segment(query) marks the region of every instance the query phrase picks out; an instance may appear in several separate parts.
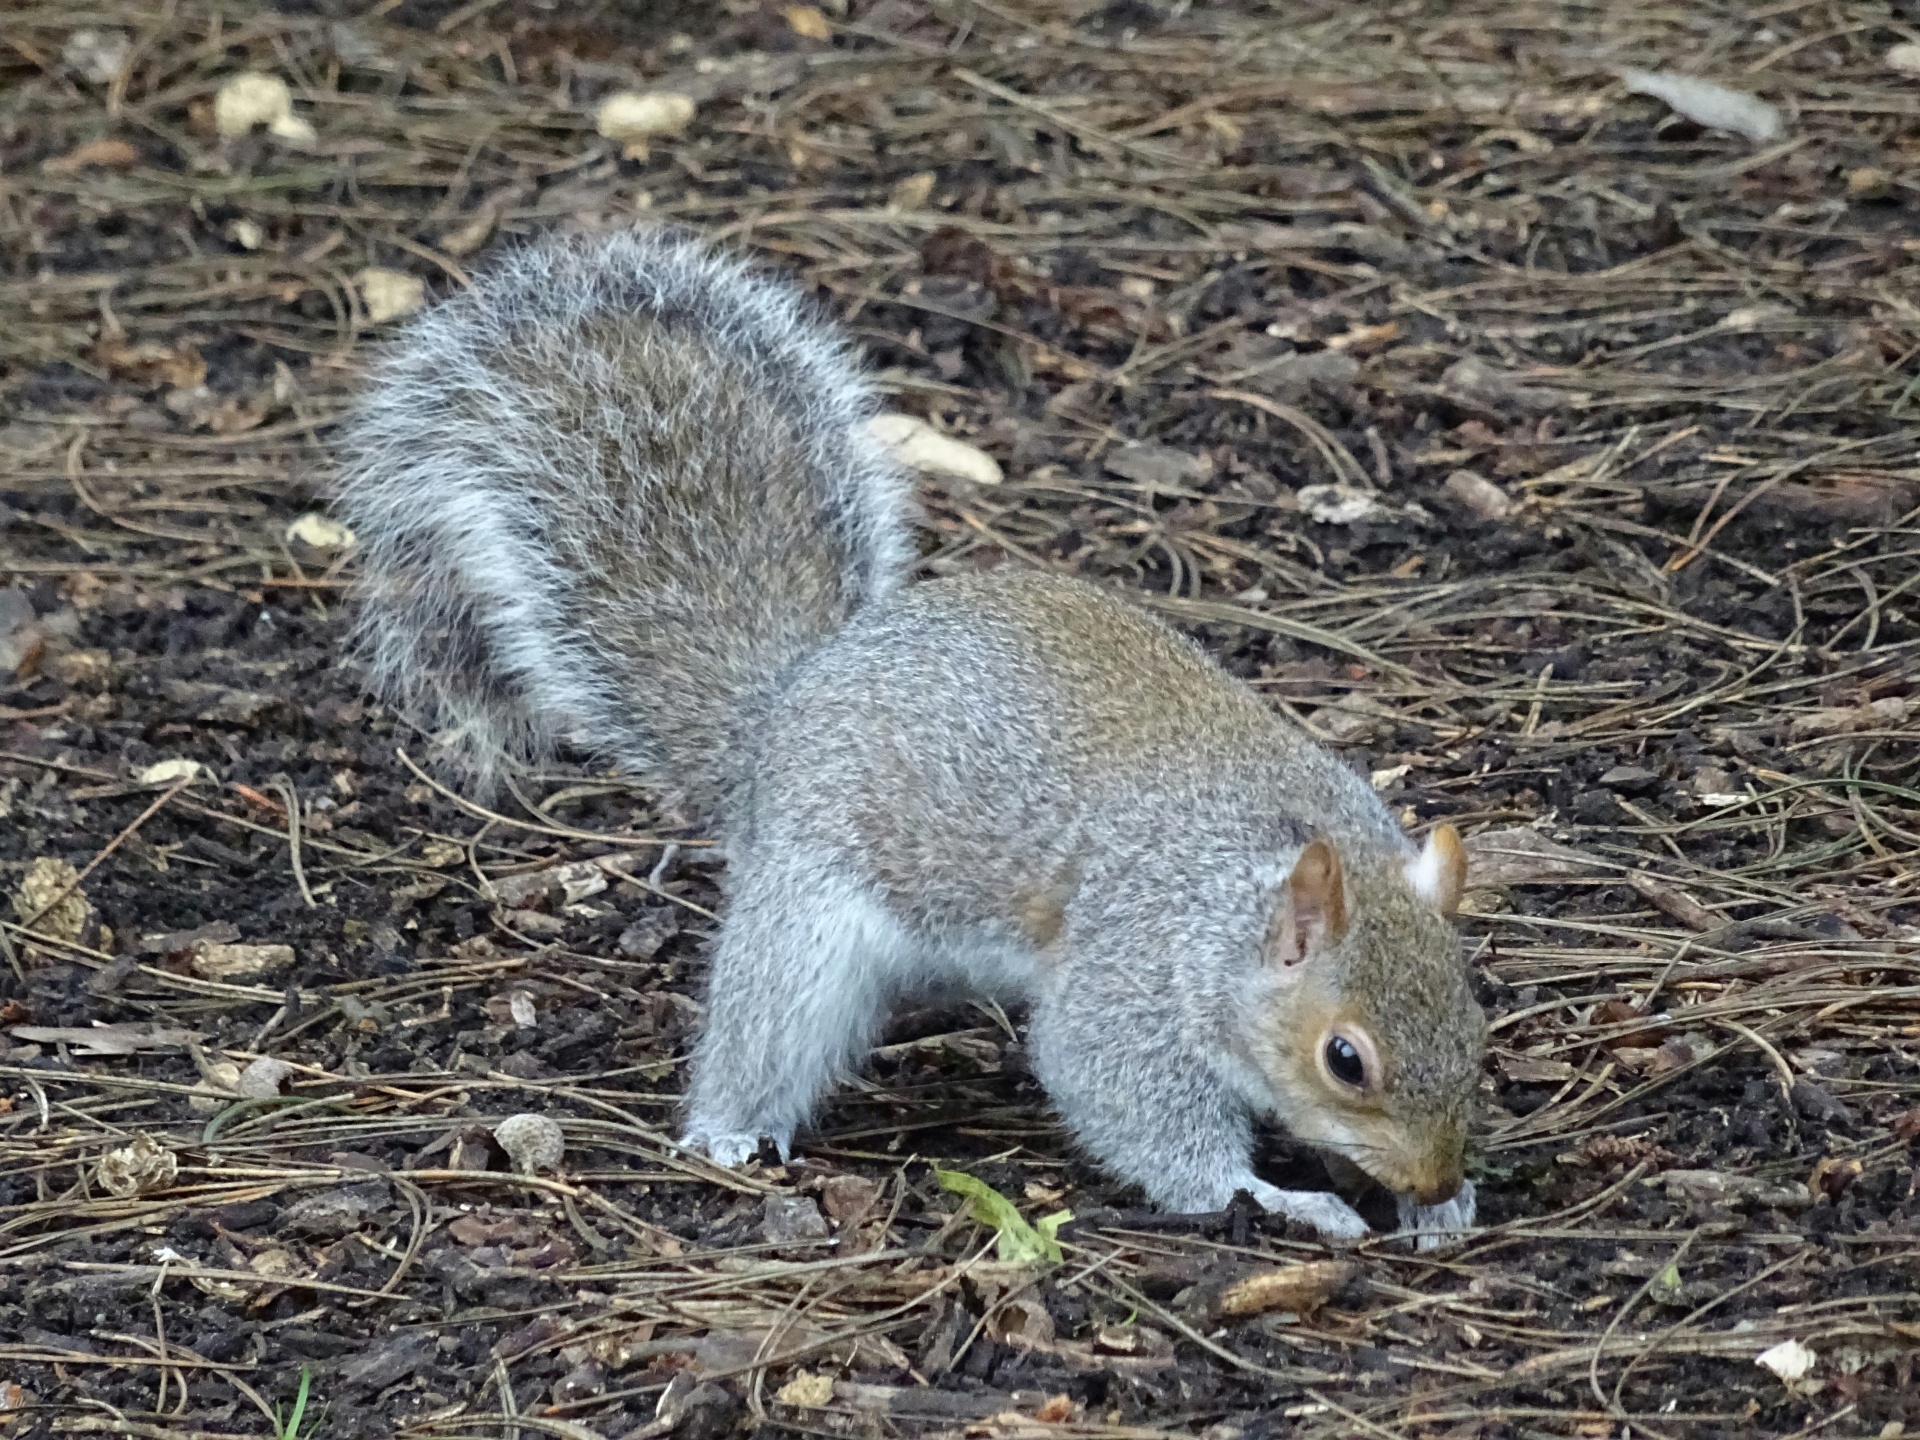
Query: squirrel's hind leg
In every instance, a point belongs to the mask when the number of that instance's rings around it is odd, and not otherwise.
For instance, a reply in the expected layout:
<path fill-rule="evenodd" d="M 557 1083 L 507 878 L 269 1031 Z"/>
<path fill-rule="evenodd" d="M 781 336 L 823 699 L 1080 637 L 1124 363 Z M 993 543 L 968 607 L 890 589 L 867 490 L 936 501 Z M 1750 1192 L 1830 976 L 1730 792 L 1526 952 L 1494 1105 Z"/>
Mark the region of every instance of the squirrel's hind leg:
<path fill-rule="evenodd" d="M 730 907 L 716 948 L 709 978 L 706 1023 L 694 1056 L 684 1143 L 701 1147 L 721 1165 L 742 1165 L 755 1154 L 763 1137 L 770 1137 L 786 1158 L 795 1132 L 824 1092 L 863 1058 L 883 1022 L 892 979 L 910 948 L 909 938 L 876 898 L 839 874 L 782 862 L 763 864 L 749 858 L 733 866 Z"/>

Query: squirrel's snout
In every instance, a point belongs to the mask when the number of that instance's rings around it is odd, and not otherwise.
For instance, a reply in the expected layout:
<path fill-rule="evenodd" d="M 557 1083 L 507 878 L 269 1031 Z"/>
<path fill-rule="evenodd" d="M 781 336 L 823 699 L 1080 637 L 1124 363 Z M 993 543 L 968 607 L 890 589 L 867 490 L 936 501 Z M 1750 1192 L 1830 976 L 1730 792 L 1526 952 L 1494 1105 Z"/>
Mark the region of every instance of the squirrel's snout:
<path fill-rule="evenodd" d="M 1436 1206 L 1451 1200 L 1457 1195 L 1463 1184 L 1463 1176 L 1457 1171 L 1448 1176 L 1419 1184 L 1411 1193 L 1416 1202 L 1423 1206 Z"/>
<path fill-rule="evenodd" d="M 1459 1146 L 1448 1145 L 1419 1157 L 1404 1176 L 1405 1192 L 1423 1207 L 1446 1203 L 1458 1193 L 1464 1184 L 1464 1157 Z"/>

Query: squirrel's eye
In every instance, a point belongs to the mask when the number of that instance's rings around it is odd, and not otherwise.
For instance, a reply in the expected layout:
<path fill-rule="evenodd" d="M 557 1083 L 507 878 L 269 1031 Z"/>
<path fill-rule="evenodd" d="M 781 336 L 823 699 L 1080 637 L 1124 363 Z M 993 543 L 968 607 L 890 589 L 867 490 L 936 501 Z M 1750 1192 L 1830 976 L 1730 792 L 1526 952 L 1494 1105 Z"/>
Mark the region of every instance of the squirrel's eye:
<path fill-rule="evenodd" d="M 1336 1035 L 1327 1040 L 1325 1059 L 1329 1072 L 1340 1081 L 1356 1088 L 1363 1087 L 1366 1079 L 1364 1063 L 1356 1047 L 1344 1037 Z"/>

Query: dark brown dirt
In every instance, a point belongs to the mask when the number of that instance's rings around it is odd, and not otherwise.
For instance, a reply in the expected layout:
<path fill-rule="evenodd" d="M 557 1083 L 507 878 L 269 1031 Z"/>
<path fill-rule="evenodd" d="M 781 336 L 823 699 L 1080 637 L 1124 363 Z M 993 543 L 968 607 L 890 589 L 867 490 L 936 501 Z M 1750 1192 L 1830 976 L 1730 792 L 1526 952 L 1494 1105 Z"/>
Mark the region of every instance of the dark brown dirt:
<path fill-rule="evenodd" d="M 1920 775 L 1917 586 L 1920 100 L 1887 58 L 1913 17 L 1842 3 L 1671 13 L 1657 6 L 1109 4 L 855 0 L 849 7 L 181 5 L 0 14 L 0 463 L 0 671 L 0 938 L 0 1434 L 265 1435 L 309 1374 L 314 1434 L 716 1436 L 747 1429 L 1089 1437 L 1895 1436 L 1920 1429 Z M 340 647 L 351 560 L 287 534 L 325 495 L 328 433 L 380 328 L 365 318 L 368 265 L 451 289 L 520 236 L 645 216 L 688 222 L 788 268 L 848 321 L 906 409 L 991 452 L 1008 476 L 997 488 L 927 482 L 927 569 L 1042 563 L 1134 587 L 1365 769 L 1413 825 L 1446 816 L 1475 839 L 1467 944 L 1496 1029 L 1476 1171 L 1487 1231 L 1438 1255 L 1370 1243 L 1317 1310 L 1224 1317 L 1205 1298 L 1250 1268 L 1325 1257 L 1250 1208 L 1199 1221 L 1152 1216 L 1069 1152 L 1021 1058 L 1019 1019 L 983 1009 L 905 1014 L 793 1163 L 729 1176 L 668 1143 L 718 895 L 696 835 L 584 758 L 484 809 L 443 787 L 424 738 L 365 699 Z M 1622 90 L 1615 65 L 1692 69 L 1764 95 L 1786 115 L 1777 141 L 1721 136 Z M 1071 1208 L 1060 1267 L 1005 1268 L 932 1164 L 984 1178 L 1034 1216 Z M 595 102 L 621 88 L 676 88 L 701 102 L 688 130 L 631 159 L 592 132 Z M 215 135 L 212 96 L 246 68 L 285 76 L 315 141 Z M 560 1169 L 519 1177 L 490 1130 L 519 1111 L 561 1123 Z M 1276 1138 L 1263 1165 L 1277 1179 L 1323 1184 L 1319 1163 Z M 1792 1340 L 1815 1358 L 1791 1384 L 1754 1361 Z"/>

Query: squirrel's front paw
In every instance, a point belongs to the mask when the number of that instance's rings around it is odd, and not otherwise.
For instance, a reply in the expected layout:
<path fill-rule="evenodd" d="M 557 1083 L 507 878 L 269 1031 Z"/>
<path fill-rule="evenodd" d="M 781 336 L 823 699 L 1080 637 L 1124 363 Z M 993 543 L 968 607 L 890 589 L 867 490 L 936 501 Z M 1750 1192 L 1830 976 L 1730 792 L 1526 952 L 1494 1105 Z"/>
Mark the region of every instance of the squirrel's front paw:
<path fill-rule="evenodd" d="M 1250 1192 L 1265 1211 L 1309 1225 L 1326 1240 L 1357 1240 L 1369 1233 L 1370 1227 L 1354 1208 L 1339 1197 L 1327 1192 L 1282 1190 L 1263 1181 Z"/>
<path fill-rule="evenodd" d="M 1416 1236 L 1417 1248 L 1423 1250 L 1435 1249 L 1463 1238 L 1473 1227 L 1477 1211 L 1476 1193 L 1471 1182 L 1467 1180 L 1452 1199 L 1435 1206 L 1421 1206 L 1404 1195 L 1398 1199 L 1400 1229 Z"/>
<path fill-rule="evenodd" d="M 726 1168 L 739 1168 L 753 1160 L 760 1150 L 761 1134 L 742 1131 L 710 1131 L 700 1127 L 689 1128 L 681 1142 L 687 1148 L 702 1150 L 717 1164 Z M 791 1157 L 791 1138 L 775 1136 L 775 1143 L 783 1162 Z"/>

